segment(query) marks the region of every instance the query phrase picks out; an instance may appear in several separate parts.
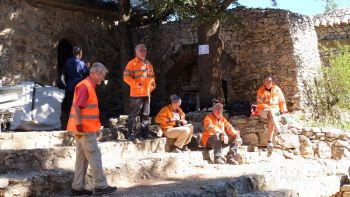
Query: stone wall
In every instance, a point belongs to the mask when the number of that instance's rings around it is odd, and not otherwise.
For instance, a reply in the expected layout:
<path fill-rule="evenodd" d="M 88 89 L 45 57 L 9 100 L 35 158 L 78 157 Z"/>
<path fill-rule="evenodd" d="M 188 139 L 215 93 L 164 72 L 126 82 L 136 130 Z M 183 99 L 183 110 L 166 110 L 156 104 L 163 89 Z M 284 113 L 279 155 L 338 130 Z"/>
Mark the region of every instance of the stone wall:
<path fill-rule="evenodd" d="M 255 102 L 256 91 L 262 83 L 264 76 L 269 73 L 274 74 L 278 84 L 286 94 L 289 110 L 303 109 L 303 95 L 301 94 L 304 84 L 300 81 L 303 76 L 315 66 L 319 66 L 317 43 L 316 35 L 314 31 L 312 22 L 306 17 L 282 10 L 236 10 L 231 15 L 241 17 L 241 21 L 244 29 L 238 30 L 228 23 L 222 25 L 220 32 L 220 36 L 225 44 L 224 55 L 222 59 L 223 79 L 227 84 L 227 102 L 231 103 L 237 100 L 246 100 Z M 167 73 L 172 67 L 183 68 L 196 62 L 197 43 L 196 27 L 194 23 L 186 22 L 177 22 L 163 25 L 159 27 L 151 27 L 140 29 L 134 31 L 134 38 L 145 42 L 150 48 L 150 58 L 153 62 L 157 71 L 158 83 L 162 83 L 168 80 Z M 173 90 L 158 86 L 157 93 L 165 98 L 165 96 L 170 94 Z M 192 80 L 188 85 L 196 84 L 198 81 Z M 186 53 L 188 57 L 187 61 L 183 61 Z M 313 74 L 311 71 L 307 77 Z M 192 76 L 196 76 L 193 72 Z"/>
<path fill-rule="evenodd" d="M 323 64 L 328 65 L 328 58 L 331 53 L 337 54 L 339 51 L 337 45 L 350 45 L 350 9 L 340 9 L 328 14 L 322 15 L 317 15 L 313 17 L 315 28 L 320 45 L 320 53 Z M 324 50 L 324 47 L 329 50 L 330 51 Z"/>
<path fill-rule="evenodd" d="M 3 85 L 12 85 L 24 80 L 34 80 L 42 83 L 46 85 L 55 85 L 58 75 L 57 61 L 58 47 L 59 42 L 63 39 L 67 41 L 73 46 L 77 45 L 82 47 L 84 55 L 92 62 L 102 62 L 109 68 L 110 72 L 109 77 L 109 85 L 99 89 L 100 101 L 109 109 L 118 108 L 119 95 L 116 90 L 118 90 L 117 75 L 118 70 L 117 65 L 117 61 L 119 57 L 118 46 L 119 36 L 114 22 L 115 17 L 106 11 L 99 13 L 97 8 L 90 10 L 87 8 L 81 9 L 75 8 L 73 4 L 66 4 L 63 9 L 58 6 L 54 6 L 47 2 L 61 3 L 64 0 L 56 1 L 44 1 L 41 3 L 34 3 L 38 1 L 11 0 L 2 0 L 0 8 L 1 12 L 0 19 L 0 79 Z M 116 93 L 111 96 L 111 92 Z"/>
<path fill-rule="evenodd" d="M 293 76 L 296 74 L 296 81 L 291 83 L 296 83 L 297 88 L 285 86 L 284 92 L 288 98 L 292 99 L 288 101 L 296 104 L 300 104 L 295 108 L 302 109 L 305 113 L 307 117 L 311 114 L 307 114 L 312 110 L 304 110 L 313 107 L 310 103 L 313 99 L 313 94 L 308 90 L 312 90 L 314 86 L 314 78 L 318 75 L 321 64 L 320 55 L 318 47 L 318 42 L 316 33 L 313 22 L 310 17 L 307 17 L 299 15 L 289 15 L 289 21 L 291 37 L 293 41 L 293 59 L 295 63 L 293 66 L 294 69 Z"/>
<path fill-rule="evenodd" d="M 325 40 L 332 40 L 349 39 L 350 37 L 350 9 L 339 9 L 331 13 L 323 15 L 317 15 L 312 18 L 314 22 L 315 28 L 316 29 L 318 38 L 320 41 Z"/>
<path fill-rule="evenodd" d="M 145 43 L 148 49 L 148 58 L 153 65 L 156 75 L 156 81 L 157 87 L 152 94 L 151 107 L 151 114 L 155 115 L 169 100 L 169 94 L 176 93 L 183 97 L 188 95 L 186 92 L 182 91 L 182 86 L 191 85 L 199 85 L 199 81 L 197 73 L 197 69 L 195 65 L 197 61 L 196 53 L 197 53 L 197 31 L 196 25 L 190 22 L 174 22 L 172 23 L 164 24 L 160 26 L 154 26 L 139 28 L 134 30 L 133 35 L 134 43 Z M 194 101 L 194 95 L 190 95 Z M 187 77 L 185 80 L 183 76 Z"/>
<path fill-rule="evenodd" d="M 349 145 L 350 136 L 349 132 L 331 128 L 314 128 L 302 126 L 295 121 L 291 121 L 287 122 L 283 120 L 294 120 L 290 115 L 287 119 L 282 119 L 282 130 L 281 133 L 276 135 L 274 139 L 276 145 L 279 149 L 286 150 L 295 155 L 299 155 L 306 158 L 334 159 L 338 160 L 350 157 L 350 143 Z M 268 141 L 267 136 L 267 124 L 258 117 L 254 116 L 249 118 L 242 116 L 234 116 L 230 118 L 231 124 L 237 129 L 241 131 L 241 135 L 243 140 L 243 144 L 254 146 L 266 146 Z"/>

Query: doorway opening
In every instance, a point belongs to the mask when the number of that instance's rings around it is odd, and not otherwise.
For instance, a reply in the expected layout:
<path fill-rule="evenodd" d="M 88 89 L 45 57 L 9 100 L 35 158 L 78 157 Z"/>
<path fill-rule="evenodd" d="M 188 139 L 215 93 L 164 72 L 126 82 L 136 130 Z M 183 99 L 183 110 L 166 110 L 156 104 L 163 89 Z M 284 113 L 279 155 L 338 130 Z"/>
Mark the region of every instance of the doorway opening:
<path fill-rule="evenodd" d="M 73 56 L 73 47 L 69 41 L 65 39 L 63 39 L 59 42 L 57 50 L 57 78 L 56 83 L 58 88 L 63 89 L 65 88 L 65 85 L 62 83 L 61 76 L 64 70 L 64 66 L 67 59 Z"/>

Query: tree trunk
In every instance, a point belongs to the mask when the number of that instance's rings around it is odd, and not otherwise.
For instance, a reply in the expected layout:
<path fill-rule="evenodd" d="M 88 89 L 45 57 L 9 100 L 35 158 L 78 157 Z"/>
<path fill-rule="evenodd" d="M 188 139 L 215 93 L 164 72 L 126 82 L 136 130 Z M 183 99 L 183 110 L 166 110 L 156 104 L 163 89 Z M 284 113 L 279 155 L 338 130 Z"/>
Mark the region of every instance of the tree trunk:
<path fill-rule="evenodd" d="M 119 0 L 118 9 L 119 7 L 119 22 L 118 29 L 120 37 L 120 62 L 121 66 L 120 71 L 120 78 L 123 79 L 123 74 L 123 73 L 128 62 L 132 59 L 133 49 L 131 28 L 128 23 L 130 19 L 130 0 Z M 127 84 L 123 82 L 123 80 L 122 81 L 122 96 L 123 110 L 122 108 L 123 113 L 127 113 L 128 112 L 129 104 L 129 88 Z"/>
<path fill-rule="evenodd" d="M 201 107 L 205 107 L 213 98 L 219 99 L 222 101 L 224 100 L 224 96 L 222 86 L 222 77 L 220 61 L 221 57 L 224 47 L 224 43 L 219 37 L 219 31 L 220 23 L 221 22 L 217 21 L 212 24 L 205 24 L 203 23 L 198 26 L 198 45 L 209 44 L 209 54 L 202 55 L 198 55 L 198 68 L 200 79 L 200 86 L 199 90 Z"/>

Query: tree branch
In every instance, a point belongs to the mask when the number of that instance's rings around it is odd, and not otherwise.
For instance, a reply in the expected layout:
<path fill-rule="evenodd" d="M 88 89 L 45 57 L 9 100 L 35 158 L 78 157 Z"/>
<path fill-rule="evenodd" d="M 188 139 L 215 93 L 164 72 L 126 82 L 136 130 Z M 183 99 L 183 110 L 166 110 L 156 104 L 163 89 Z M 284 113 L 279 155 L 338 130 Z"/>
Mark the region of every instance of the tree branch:
<path fill-rule="evenodd" d="M 224 0 L 221 4 L 221 9 L 224 10 L 228 8 L 231 4 L 238 1 L 239 0 Z"/>

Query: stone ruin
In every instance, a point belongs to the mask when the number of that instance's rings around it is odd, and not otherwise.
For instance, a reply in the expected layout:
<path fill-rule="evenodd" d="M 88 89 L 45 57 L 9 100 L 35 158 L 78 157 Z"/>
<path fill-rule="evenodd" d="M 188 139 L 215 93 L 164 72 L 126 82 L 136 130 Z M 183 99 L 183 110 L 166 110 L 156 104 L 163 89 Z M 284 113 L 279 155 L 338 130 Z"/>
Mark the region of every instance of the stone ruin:
<path fill-rule="evenodd" d="M 65 0 L 56 1 L 48 0 L 22 1 L 18 0 L 10 1 L 4 0 L 1 5 L 2 17 L 0 24 L 0 80 L 3 85 L 12 85 L 24 80 L 34 80 L 43 84 L 57 86 L 64 60 L 69 56 L 69 52 L 75 44 L 82 46 L 86 59 L 92 62 L 99 61 L 105 64 L 110 70 L 109 78 L 109 84 L 99 89 L 103 114 L 113 111 L 120 114 L 122 110 L 121 100 L 123 96 L 121 88 L 124 85 L 121 78 L 123 65 L 120 65 L 120 40 L 125 39 L 120 37 L 116 21 L 117 15 L 113 8 L 108 8 L 90 3 L 79 4 Z M 231 14 L 240 18 L 244 28 L 238 31 L 228 23 L 221 26 L 219 35 L 225 44 L 224 54 L 221 61 L 223 74 L 222 81 L 226 102 L 230 104 L 238 100 L 255 101 L 255 94 L 262 82 L 262 77 L 268 73 L 272 73 L 285 93 L 290 111 L 299 110 L 304 110 L 308 107 L 307 103 L 311 96 L 305 93 L 305 89 L 315 75 L 324 55 L 319 49 L 318 43 L 331 40 L 346 41 L 349 37 L 349 10 L 341 10 L 327 16 L 304 16 L 283 10 L 273 9 L 237 9 Z M 176 92 L 185 98 L 189 102 L 195 102 L 195 91 L 190 91 L 184 87 L 198 86 L 199 80 L 197 72 L 197 29 L 195 24 L 190 21 L 168 23 L 158 26 L 150 26 L 133 29 L 133 43 L 145 42 L 149 49 L 149 58 L 155 68 L 158 87 L 152 95 L 152 103 L 155 113 L 168 99 L 169 94 Z"/>
<path fill-rule="evenodd" d="M 110 122 L 109 127 L 101 131 L 100 144 L 104 169 L 110 184 L 119 186 L 118 196 L 238 196 L 242 197 L 257 196 L 300 196 L 309 197 L 330 196 L 335 197 L 350 196 L 349 181 L 347 172 L 349 165 L 350 136 L 348 132 L 330 128 L 306 127 L 297 122 L 283 124 L 283 131 L 274 138 L 277 148 L 271 157 L 266 157 L 266 123 L 255 117 L 233 116 L 228 118 L 235 128 L 241 131 L 244 144 L 240 149 L 242 166 L 212 165 L 204 156 L 208 151 L 200 148 L 188 153 L 175 154 L 166 152 L 166 139 L 162 138 L 143 141 L 137 144 L 125 141 L 125 117 L 110 120 L 107 116 L 102 116 L 103 122 Z M 81 45 L 90 61 L 101 61 L 110 69 L 109 84 L 99 89 L 99 95 L 103 112 L 116 111 L 121 113 L 121 80 L 120 49 L 118 44 L 123 38 L 119 37 L 115 11 L 87 3 L 81 6 L 66 0 L 25 0 L 0 0 L 2 13 L 0 23 L 0 76 L 2 85 L 12 85 L 24 80 L 35 80 L 48 85 L 57 85 L 57 79 L 61 71 L 63 59 L 68 56 L 63 52 L 75 45 Z M 228 103 L 240 100 L 254 101 L 256 91 L 261 83 L 263 75 L 272 72 L 286 95 L 289 111 L 304 111 L 307 107 L 309 96 L 304 94 L 305 88 L 316 74 L 315 71 L 327 57 L 319 47 L 319 43 L 337 40 L 346 44 L 350 36 L 349 10 L 341 10 L 329 15 L 308 17 L 283 10 L 271 10 L 250 9 L 233 11 L 235 15 L 241 17 L 245 30 L 236 30 L 228 24 L 223 24 L 220 30 L 220 37 L 226 42 L 222 60 L 223 78 L 223 86 Z M 0 135 L 0 196 L 68 196 L 74 171 L 75 152 L 72 138 L 65 131 L 43 132 L 7 132 Z M 182 87 L 198 85 L 197 64 L 197 30 L 195 25 L 189 21 L 133 29 L 134 42 L 142 41 L 146 43 L 149 49 L 149 58 L 155 67 L 158 87 L 152 97 L 154 110 L 166 103 L 170 93 L 177 92 L 186 99 L 194 100 L 194 91 L 188 92 Z M 195 126 L 194 148 L 198 145 L 202 128 L 202 120 L 207 111 L 187 113 L 188 120 Z M 92 188 L 91 174 L 88 174 L 88 187 Z M 159 131 L 158 127 L 153 125 L 154 130 Z"/>

